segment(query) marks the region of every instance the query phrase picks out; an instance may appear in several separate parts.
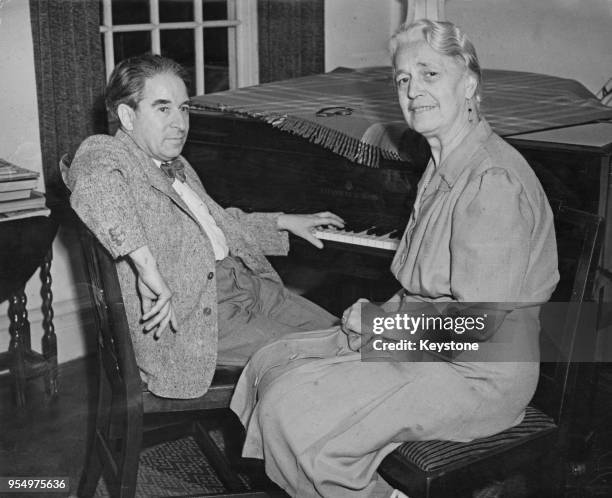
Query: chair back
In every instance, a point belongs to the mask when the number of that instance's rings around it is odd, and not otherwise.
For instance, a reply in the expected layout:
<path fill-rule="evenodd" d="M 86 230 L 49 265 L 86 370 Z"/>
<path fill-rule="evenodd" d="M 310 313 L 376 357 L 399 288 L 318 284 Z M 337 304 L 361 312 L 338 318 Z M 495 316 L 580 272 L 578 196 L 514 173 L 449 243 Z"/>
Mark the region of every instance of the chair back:
<path fill-rule="evenodd" d="M 577 347 L 587 345 L 594 347 L 596 327 L 589 318 L 593 313 L 586 313 L 583 305 L 584 301 L 593 301 L 593 283 L 599 255 L 601 217 L 585 212 L 566 207 L 560 203 L 552 201 L 551 205 L 553 209 L 557 242 L 560 280 L 551 299 L 552 306 L 544 306 L 541 316 L 542 329 L 540 338 L 542 353 L 539 384 L 531 404 L 552 417 L 563 432 L 567 431 L 570 418 L 569 413 L 572 408 L 570 401 L 573 399 L 579 365 L 577 361 Z M 584 347 L 579 359 L 584 360 Z"/>
<path fill-rule="evenodd" d="M 109 384 L 113 403 L 125 406 L 142 405 L 142 383 L 136 360 L 115 264 L 111 256 L 99 242 L 93 233 L 79 220 L 79 236 L 89 276 L 91 298 L 94 304 L 99 356 L 101 368 L 100 376 L 104 375 Z"/>

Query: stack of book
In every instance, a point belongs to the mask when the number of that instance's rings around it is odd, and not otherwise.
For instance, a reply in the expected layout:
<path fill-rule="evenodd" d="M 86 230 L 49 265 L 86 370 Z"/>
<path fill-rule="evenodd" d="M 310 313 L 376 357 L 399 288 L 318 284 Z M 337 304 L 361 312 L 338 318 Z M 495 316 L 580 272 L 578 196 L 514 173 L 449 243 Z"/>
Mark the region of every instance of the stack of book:
<path fill-rule="evenodd" d="M 45 216 L 49 214 L 49 210 L 45 206 L 45 198 L 43 193 L 34 190 L 38 184 L 39 173 L 17 166 L 0 158 L 0 221 L 36 216 Z"/>

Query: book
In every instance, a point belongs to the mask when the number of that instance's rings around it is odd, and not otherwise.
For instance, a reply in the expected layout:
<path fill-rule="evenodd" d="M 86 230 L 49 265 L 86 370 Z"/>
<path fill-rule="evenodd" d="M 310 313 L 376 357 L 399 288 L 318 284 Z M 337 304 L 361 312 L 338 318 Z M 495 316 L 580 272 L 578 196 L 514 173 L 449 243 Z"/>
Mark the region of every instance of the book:
<path fill-rule="evenodd" d="M 17 190 L 30 190 L 36 188 L 38 185 L 38 180 L 37 178 L 17 180 L 9 180 L 5 181 L 0 178 L 0 192 L 7 192 Z"/>
<path fill-rule="evenodd" d="M 40 173 L 15 165 L 1 158 L 0 159 L 0 182 L 30 179 L 37 179 Z"/>
<path fill-rule="evenodd" d="M 3 221 L 8 221 L 25 218 L 40 216 L 48 216 L 50 213 L 50 209 L 46 208 L 35 208 L 16 211 L 11 211 L 3 213 L 0 213 L 0 223 Z"/>
<path fill-rule="evenodd" d="M 29 198 L 31 194 L 32 189 L 23 189 L 8 191 L 0 191 L 0 202 L 12 200 Z"/>
<path fill-rule="evenodd" d="M 6 201 L 0 202 L 0 213 L 4 213 L 12 211 L 17 211 L 26 209 L 41 208 L 45 208 L 45 197 L 42 193 L 35 191 L 31 191 L 29 198 L 13 200 Z"/>

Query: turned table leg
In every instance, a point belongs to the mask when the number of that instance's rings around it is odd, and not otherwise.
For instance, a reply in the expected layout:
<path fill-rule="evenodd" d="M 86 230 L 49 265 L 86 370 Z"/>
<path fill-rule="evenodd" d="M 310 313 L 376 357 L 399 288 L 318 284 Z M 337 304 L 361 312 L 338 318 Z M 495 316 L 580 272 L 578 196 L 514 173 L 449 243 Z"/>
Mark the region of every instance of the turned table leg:
<path fill-rule="evenodd" d="M 42 339 L 42 347 L 43 355 L 47 363 L 48 370 L 45 376 L 45 382 L 47 393 L 52 396 L 58 393 L 58 387 L 57 368 L 58 364 L 57 353 L 57 340 L 53 323 L 53 317 L 54 315 L 52 305 L 53 294 L 51 289 L 52 279 L 50 271 L 52 258 L 52 249 L 49 249 L 43 261 L 40 271 L 40 277 L 42 284 L 41 289 L 43 320 L 42 324 L 44 332 Z"/>
<path fill-rule="evenodd" d="M 18 407 L 25 407 L 26 369 L 25 361 L 26 353 L 26 347 L 28 340 L 29 330 L 28 326 L 26 304 L 27 300 L 23 286 L 10 296 L 8 313 L 10 321 L 9 330 L 10 336 L 9 351 L 11 355 L 11 359 L 9 368 L 15 382 L 15 394 Z"/>

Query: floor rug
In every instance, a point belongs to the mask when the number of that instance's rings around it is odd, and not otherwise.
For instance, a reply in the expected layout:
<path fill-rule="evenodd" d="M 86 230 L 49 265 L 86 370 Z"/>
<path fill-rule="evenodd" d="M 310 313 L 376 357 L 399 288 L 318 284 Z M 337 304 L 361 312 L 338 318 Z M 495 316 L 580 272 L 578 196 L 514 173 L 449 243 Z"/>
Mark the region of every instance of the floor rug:
<path fill-rule="evenodd" d="M 224 492 L 224 487 L 193 438 L 189 436 L 181 439 L 160 444 L 143 450 L 140 455 L 136 494 L 136 498 L 149 498 L 196 495 L 210 493 L 220 493 Z M 102 478 L 94 495 L 98 498 L 105 498 L 110 497 Z M 241 477 L 248 488 L 248 481 L 246 477 Z"/>

